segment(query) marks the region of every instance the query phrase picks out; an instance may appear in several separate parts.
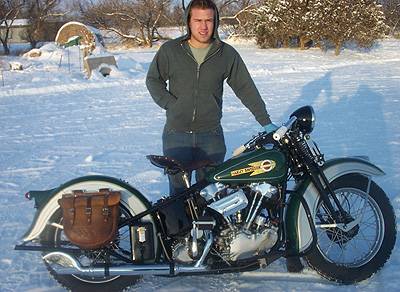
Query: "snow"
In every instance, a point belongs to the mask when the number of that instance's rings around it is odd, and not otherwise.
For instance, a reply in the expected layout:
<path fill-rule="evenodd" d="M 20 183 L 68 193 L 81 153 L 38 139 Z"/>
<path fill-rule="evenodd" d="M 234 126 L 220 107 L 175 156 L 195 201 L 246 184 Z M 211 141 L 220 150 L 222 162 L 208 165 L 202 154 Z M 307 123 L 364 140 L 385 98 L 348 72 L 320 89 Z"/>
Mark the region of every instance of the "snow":
<path fill-rule="evenodd" d="M 10 25 L 11 23 L 12 27 L 23 26 L 28 26 L 29 24 L 29 19 L 14 19 L 16 20 L 11 21 L 13 20 L 7 20 L 7 24 Z M 6 25 L 6 23 L 2 22 L 0 25 L 0 27 L 5 27 Z"/>
<path fill-rule="evenodd" d="M 3 62 L 21 62 L 24 71 L 3 71 L 4 83 L 0 82 L 0 239 L 0 291 L 65 291 L 49 275 L 41 262 L 40 254 L 36 252 L 15 252 L 13 247 L 28 228 L 34 215 L 33 202 L 25 199 L 23 195 L 27 190 L 52 188 L 75 177 L 91 174 L 101 174 L 124 179 L 144 193 L 152 202 L 168 192 L 167 181 L 161 170 L 152 166 L 146 159 L 147 154 L 161 154 L 161 134 L 165 119 L 164 113 L 151 99 L 145 86 L 146 72 L 157 48 L 114 51 L 118 66 L 107 78 L 97 75 L 90 79 L 86 79 L 78 62 L 79 58 L 74 48 L 70 48 L 70 66 L 68 66 L 66 51 L 51 44 L 41 49 L 42 54 L 39 58 L 1 57 Z M 400 214 L 400 124 L 398 116 L 400 111 L 400 40 L 387 39 L 368 51 L 345 48 L 337 58 L 332 51 L 324 52 L 317 49 L 302 51 L 287 49 L 260 50 L 253 43 L 236 40 L 233 44 L 241 54 L 265 101 L 273 121 L 279 124 L 285 121 L 293 110 L 309 103 L 316 111 L 317 120 L 313 136 L 327 158 L 355 155 L 366 155 L 388 174 L 377 180 L 390 197 L 398 218 Z M 400 258 L 397 244 L 392 256 L 380 273 L 356 286 L 338 286 L 319 277 L 314 271 L 307 269 L 300 274 L 287 274 L 282 260 L 275 262 L 265 270 L 238 274 L 176 278 L 171 279 L 146 276 L 133 291 L 239 291 L 357 291 L 397 291 L 400 283 Z M 251 114 L 243 107 L 230 89 L 226 86 L 223 123 L 228 151 L 227 155 L 261 129 Z"/>

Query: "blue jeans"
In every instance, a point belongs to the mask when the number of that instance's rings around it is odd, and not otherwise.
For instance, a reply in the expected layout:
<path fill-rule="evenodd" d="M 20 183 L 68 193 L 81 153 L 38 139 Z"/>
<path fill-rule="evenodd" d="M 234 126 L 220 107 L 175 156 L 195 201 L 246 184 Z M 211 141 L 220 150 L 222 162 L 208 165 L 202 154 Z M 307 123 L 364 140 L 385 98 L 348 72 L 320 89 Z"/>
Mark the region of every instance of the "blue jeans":
<path fill-rule="evenodd" d="M 197 161 L 201 161 L 205 160 L 210 161 L 214 164 L 219 164 L 223 162 L 225 157 L 226 149 L 222 127 L 221 126 L 216 129 L 208 132 L 195 133 L 183 132 L 178 132 L 172 129 L 164 128 L 163 137 L 163 151 L 164 155 L 173 158 L 178 161 L 184 166 L 186 166 Z M 170 195 L 178 194 L 187 188 L 181 174 L 176 175 L 169 175 L 169 183 Z M 199 181 L 204 178 L 206 170 L 203 168 L 196 171 L 196 181 Z M 191 173 L 189 173 L 189 180 L 191 176 Z"/>

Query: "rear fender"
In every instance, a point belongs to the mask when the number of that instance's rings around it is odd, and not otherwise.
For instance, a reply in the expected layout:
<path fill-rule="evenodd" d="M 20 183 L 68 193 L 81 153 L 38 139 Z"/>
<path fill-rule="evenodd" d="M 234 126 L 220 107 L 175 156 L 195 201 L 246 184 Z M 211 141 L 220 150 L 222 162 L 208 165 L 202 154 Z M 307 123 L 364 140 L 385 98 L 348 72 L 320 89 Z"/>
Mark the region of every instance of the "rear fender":
<path fill-rule="evenodd" d="M 287 232 L 288 248 L 296 253 L 303 252 L 311 245 L 313 238 L 306 212 L 300 201 L 299 196 L 303 196 L 311 211 L 311 215 L 314 220 L 319 197 L 319 194 L 314 185 L 310 180 L 304 180 L 295 186 L 295 193 L 290 196 L 285 214 L 285 223 Z M 358 157 L 350 157 L 348 158 L 343 158 L 333 159 L 326 162 L 322 169 L 329 182 L 331 182 L 344 175 L 356 173 L 369 177 L 374 176 L 380 176 L 385 174 L 380 168 L 369 162 L 366 158 Z"/>
<path fill-rule="evenodd" d="M 133 215 L 137 214 L 146 210 L 150 207 L 149 201 L 137 190 L 127 183 L 112 177 L 102 176 L 85 176 L 70 181 L 54 189 L 46 191 L 36 191 L 30 192 L 30 196 L 34 198 L 38 209 L 35 215 L 35 217 L 29 229 L 23 237 L 22 241 L 26 242 L 39 239 L 41 234 L 49 223 L 51 218 L 60 207 L 58 201 L 62 196 L 63 194 L 70 193 L 74 190 L 97 191 L 102 188 L 107 188 L 121 192 L 121 202 L 129 211 Z M 141 220 L 144 222 L 152 222 L 154 227 L 154 238 L 156 238 L 156 226 L 151 216 L 147 215 Z"/>

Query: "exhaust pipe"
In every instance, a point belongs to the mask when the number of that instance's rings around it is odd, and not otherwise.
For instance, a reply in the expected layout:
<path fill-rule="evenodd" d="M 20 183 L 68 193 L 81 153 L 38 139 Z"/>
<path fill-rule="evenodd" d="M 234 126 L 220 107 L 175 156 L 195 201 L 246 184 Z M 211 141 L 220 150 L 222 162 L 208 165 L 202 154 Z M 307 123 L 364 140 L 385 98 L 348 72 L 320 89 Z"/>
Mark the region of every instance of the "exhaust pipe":
<path fill-rule="evenodd" d="M 191 267 L 186 267 L 174 265 L 149 265 L 145 264 L 141 265 L 131 265 L 129 264 L 117 266 L 103 267 L 85 267 L 81 265 L 79 261 L 78 261 L 70 255 L 62 252 L 53 252 L 45 255 L 43 258 L 50 267 L 58 274 L 76 274 L 95 277 L 126 275 L 168 275 L 173 276 L 182 273 L 197 273 L 206 271 L 205 266 Z"/>

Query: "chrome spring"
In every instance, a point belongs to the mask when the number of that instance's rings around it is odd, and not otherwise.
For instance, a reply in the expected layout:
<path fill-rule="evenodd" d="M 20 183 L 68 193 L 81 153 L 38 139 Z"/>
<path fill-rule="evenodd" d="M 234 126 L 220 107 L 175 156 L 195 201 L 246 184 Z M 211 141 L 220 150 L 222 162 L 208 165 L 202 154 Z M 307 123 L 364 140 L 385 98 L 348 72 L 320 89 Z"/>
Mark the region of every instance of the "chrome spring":
<path fill-rule="evenodd" d="M 297 143 L 298 149 L 302 156 L 308 164 L 314 162 L 314 158 L 309 149 L 307 143 L 304 139 L 301 139 L 297 141 Z"/>

